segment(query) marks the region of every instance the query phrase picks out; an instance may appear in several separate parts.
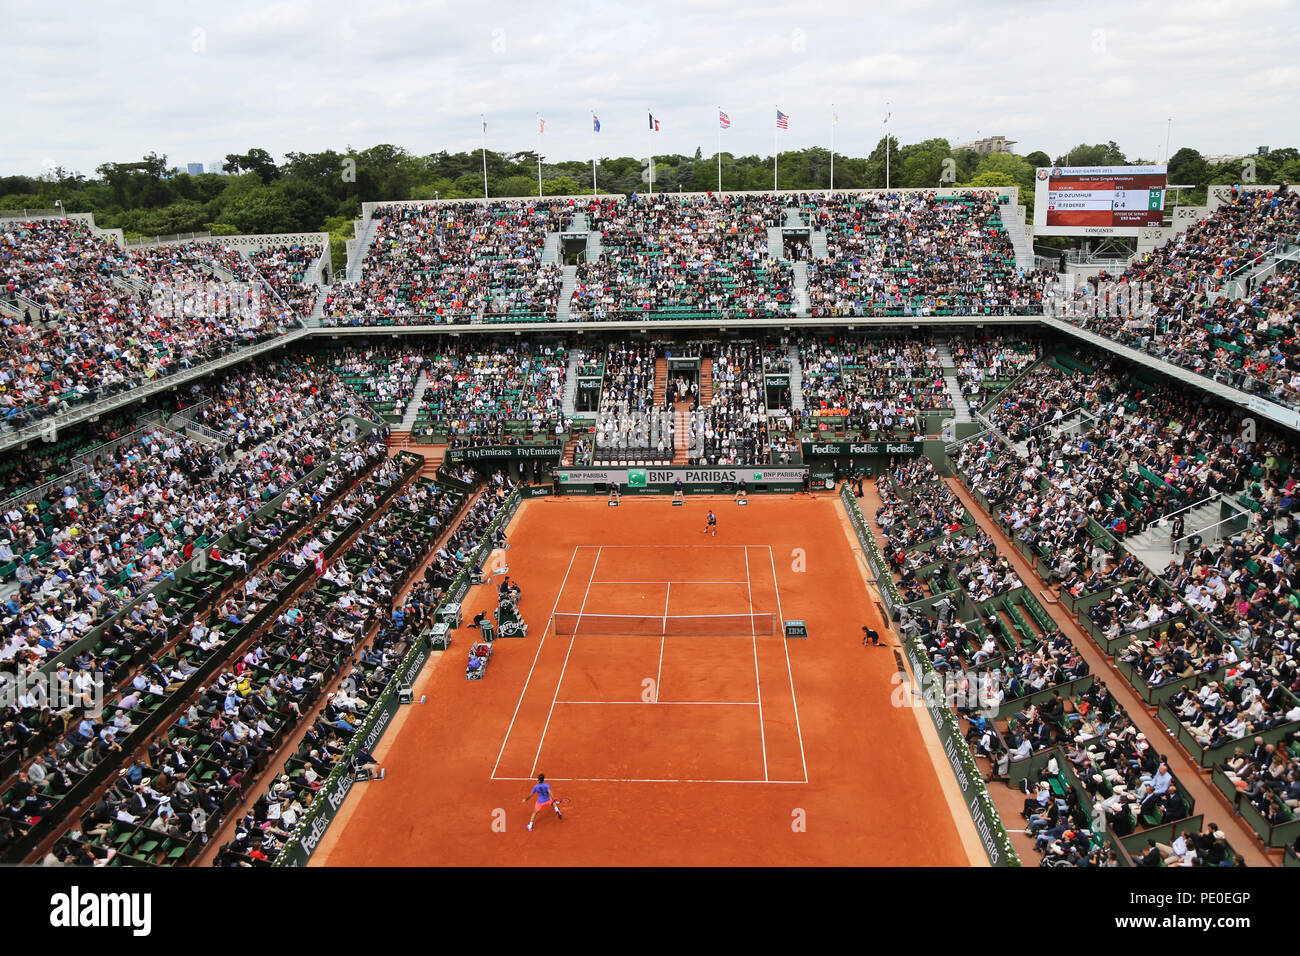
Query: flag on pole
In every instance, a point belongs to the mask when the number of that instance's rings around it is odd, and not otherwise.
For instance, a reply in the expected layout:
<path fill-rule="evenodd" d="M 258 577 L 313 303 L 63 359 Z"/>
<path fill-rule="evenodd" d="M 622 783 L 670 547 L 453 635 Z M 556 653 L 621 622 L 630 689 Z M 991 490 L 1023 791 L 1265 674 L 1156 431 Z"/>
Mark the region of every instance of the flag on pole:
<path fill-rule="evenodd" d="M 545 126 L 545 119 L 539 116 L 538 119 L 538 133 L 543 135 Z"/>
<path fill-rule="evenodd" d="M 720 128 L 725 129 L 730 128 L 731 122 L 727 114 L 723 111 L 719 110 L 719 120 Z"/>
<path fill-rule="evenodd" d="M 885 118 L 884 116 L 883 124 L 887 124 L 892 114 L 891 112 L 887 112 Z"/>
<path fill-rule="evenodd" d="M 659 121 L 653 117 L 653 114 L 648 114 L 649 118 L 649 127 L 650 131 L 659 131 L 660 128 Z"/>
<path fill-rule="evenodd" d="M 593 123 L 593 132 L 598 133 L 600 132 L 601 126 L 600 122 L 596 114 L 592 113 Z"/>
<path fill-rule="evenodd" d="M 776 115 L 776 125 L 778 129 L 788 130 L 788 124 L 789 116 L 778 109 Z"/>
<path fill-rule="evenodd" d="M 482 123 L 482 133 L 486 135 L 487 125 L 485 117 L 481 115 Z"/>

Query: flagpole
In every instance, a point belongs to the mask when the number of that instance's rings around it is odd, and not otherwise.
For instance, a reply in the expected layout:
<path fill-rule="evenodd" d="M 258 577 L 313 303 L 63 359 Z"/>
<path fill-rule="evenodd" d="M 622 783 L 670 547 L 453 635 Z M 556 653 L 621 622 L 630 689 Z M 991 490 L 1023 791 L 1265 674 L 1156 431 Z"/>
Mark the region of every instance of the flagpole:
<path fill-rule="evenodd" d="M 890 115 L 888 109 L 889 105 L 888 100 L 886 104 L 887 110 L 886 116 L 882 124 L 885 134 L 886 164 L 886 190 L 889 190 L 890 180 L 890 148 L 889 135 L 887 131 L 887 125 Z"/>
<path fill-rule="evenodd" d="M 777 173 L 779 158 L 779 124 L 774 127 L 774 180 L 773 191 L 777 191 L 778 173 Z M 779 105 L 776 110 L 779 114 Z"/>
<path fill-rule="evenodd" d="M 538 191 L 539 200 L 542 196 L 542 176 L 540 148 L 540 139 L 542 124 L 540 113 L 537 113 L 537 130 L 536 134 L 537 150 Z"/>
<path fill-rule="evenodd" d="M 597 118 L 593 108 L 591 111 L 592 119 L 592 134 L 593 138 L 592 153 L 592 167 L 593 199 L 598 196 L 597 188 L 596 169 L 596 158 L 595 154 L 597 150 L 596 132 L 595 125 Z"/>
<path fill-rule="evenodd" d="M 482 127 L 482 145 L 481 149 L 482 153 L 482 162 L 484 189 L 484 198 L 488 200 L 488 185 L 486 165 L 486 150 L 485 146 L 486 138 L 486 124 L 485 115 L 481 113 Z"/>
<path fill-rule="evenodd" d="M 649 147 L 648 160 L 650 177 L 649 180 L 649 195 L 653 197 L 654 175 L 653 136 L 654 130 L 652 113 L 648 107 L 647 113 L 651 121 L 648 124 L 648 137 Z"/>
<path fill-rule="evenodd" d="M 717 125 L 718 123 L 717 136 L 718 147 L 717 152 L 717 169 L 718 185 L 717 190 L 720 194 L 722 190 L 721 175 L 721 108 L 717 106 L 718 114 Z"/>

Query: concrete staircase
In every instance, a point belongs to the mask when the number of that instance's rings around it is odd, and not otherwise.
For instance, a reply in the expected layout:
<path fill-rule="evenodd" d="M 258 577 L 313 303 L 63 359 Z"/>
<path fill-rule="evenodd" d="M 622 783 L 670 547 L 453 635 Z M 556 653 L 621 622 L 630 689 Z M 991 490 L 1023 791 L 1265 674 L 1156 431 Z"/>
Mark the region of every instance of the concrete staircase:
<path fill-rule="evenodd" d="M 562 395 L 562 410 L 565 417 L 572 418 L 576 410 L 576 391 L 578 379 L 578 369 L 582 360 L 579 349 L 570 350 L 566 372 L 565 383 Z"/>
<path fill-rule="evenodd" d="M 540 260 L 541 264 L 553 264 L 559 260 L 560 232 L 547 232 Z"/>
<path fill-rule="evenodd" d="M 598 232 L 588 232 L 586 251 L 586 261 L 593 262 L 599 258 L 603 250 L 602 233 Z"/>
<path fill-rule="evenodd" d="M 783 239 L 782 232 L 780 227 L 768 227 L 767 231 L 768 247 L 768 255 L 775 259 L 780 259 L 784 257 Z"/>
<path fill-rule="evenodd" d="M 657 357 L 655 361 L 654 394 L 655 407 L 662 408 L 666 402 L 667 390 L 667 361 L 665 357 Z"/>
<path fill-rule="evenodd" d="M 816 229 L 812 229 L 810 235 L 810 253 L 814 260 L 824 260 L 828 257 L 826 235 L 824 230 Z"/>
<path fill-rule="evenodd" d="M 792 263 L 792 293 L 793 299 L 792 314 L 799 317 L 806 317 L 810 315 L 810 300 L 808 290 L 808 263 L 802 260 Z"/>
<path fill-rule="evenodd" d="M 955 360 L 951 352 L 948 341 L 936 342 L 936 352 L 942 364 L 945 384 L 953 404 L 954 412 L 954 421 L 958 423 L 968 423 L 973 420 L 971 415 L 969 406 L 961 391 L 960 385 L 955 374 Z"/>
<path fill-rule="evenodd" d="M 1023 223 L 1018 214 L 1018 208 L 1009 204 L 1001 207 L 1002 219 L 1003 226 L 1014 248 L 1017 268 L 1028 271 L 1034 268 L 1035 259 L 1032 244 L 1027 234 Z"/>
<path fill-rule="evenodd" d="M 412 398 L 406 407 L 403 418 L 396 428 L 409 433 L 413 428 L 422 404 L 424 395 L 429 383 L 426 371 L 421 371 L 415 385 Z"/>
<path fill-rule="evenodd" d="M 326 301 L 330 293 L 330 287 L 323 286 L 318 289 L 318 294 L 311 313 L 304 321 L 304 325 L 309 328 L 321 327 L 323 317 L 325 310 Z"/>
<path fill-rule="evenodd" d="M 1160 574 L 1175 557 L 1172 542 L 1172 519 L 1163 519 L 1158 526 L 1154 524 L 1138 534 L 1126 537 L 1123 541 L 1124 546 L 1140 559 L 1153 574 Z M 1216 497 L 1207 502 L 1183 513 L 1185 529 L 1183 534 L 1188 535 L 1219 522 L 1224 497 Z"/>
<path fill-rule="evenodd" d="M 565 466 L 571 467 L 575 465 L 575 451 L 578 439 L 570 437 L 566 442 L 562 453 L 561 464 Z"/>
<path fill-rule="evenodd" d="M 346 276 L 347 280 L 355 282 L 361 278 L 362 266 L 374 237 L 376 226 L 376 221 L 373 217 L 366 220 L 361 238 L 352 261 L 348 265 Z"/>
<path fill-rule="evenodd" d="M 710 405 L 713 394 L 712 361 L 711 357 L 702 357 L 699 375 L 699 385 L 700 407 L 706 407 Z"/>
<path fill-rule="evenodd" d="M 1300 262 L 1300 246 L 1293 246 L 1276 254 L 1267 256 L 1250 269 L 1227 283 L 1219 291 L 1209 293 L 1208 297 L 1212 303 L 1220 296 L 1226 296 L 1231 300 L 1246 297 L 1246 284 L 1248 280 L 1254 281 L 1268 273 L 1275 271 L 1282 262 Z"/>
<path fill-rule="evenodd" d="M 563 270 L 563 280 L 557 304 L 556 315 L 556 321 L 570 321 L 570 305 L 576 285 L 576 279 L 577 265 L 564 265 Z"/>
<path fill-rule="evenodd" d="M 790 375 L 790 390 L 792 410 L 801 412 L 805 409 L 804 397 L 802 391 L 802 370 L 798 347 L 790 344 L 789 349 Z"/>
<path fill-rule="evenodd" d="M 794 207 L 785 207 L 783 210 L 783 226 L 789 228 L 801 228 L 807 225 L 800 210 Z"/>
<path fill-rule="evenodd" d="M 679 467 L 688 465 L 690 461 L 689 448 L 690 424 L 690 406 L 688 402 L 678 402 L 675 407 L 674 424 L 674 456 L 672 460 L 672 464 Z"/>

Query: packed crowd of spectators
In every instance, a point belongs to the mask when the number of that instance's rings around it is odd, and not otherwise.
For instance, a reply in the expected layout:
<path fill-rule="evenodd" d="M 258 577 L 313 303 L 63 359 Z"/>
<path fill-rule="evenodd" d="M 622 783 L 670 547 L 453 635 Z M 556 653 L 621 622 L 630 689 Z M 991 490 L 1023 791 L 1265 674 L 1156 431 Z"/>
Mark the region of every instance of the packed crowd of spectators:
<path fill-rule="evenodd" d="M 568 365 L 568 350 L 562 346 L 538 345 L 527 342 L 473 347 L 445 347 L 427 356 L 427 385 L 412 437 L 447 434 L 452 446 L 517 444 L 530 439 L 560 440 L 567 434 L 572 424 L 563 411 L 563 394 Z"/>
<path fill-rule="evenodd" d="M 690 455 L 692 460 L 710 465 L 742 465 L 766 463 L 769 459 L 768 438 L 768 423 L 761 351 L 752 343 L 710 346 L 711 362 L 710 378 L 711 394 L 709 404 L 692 409 Z"/>
<path fill-rule="evenodd" d="M 610 344 L 605 356 L 603 387 L 593 437 L 595 461 L 612 461 L 635 459 L 654 459 L 660 461 L 671 461 L 675 452 L 676 414 L 667 399 L 660 404 L 655 401 L 657 348 L 652 345 L 625 343 Z"/>
<path fill-rule="evenodd" d="M 808 267 L 809 310 L 812 316 L 975 314 L 1028 314 L 1042 311 L 1042 291 L 1047 274 L 1017 270 L 1014 250 L 999 217 L 1004 209 L 995 193 L 969 192 L 956 196 L 913 192 L 864 194 L 846 193 L 819 197 L 812 224 L 826 233 L 827 257 L 814 260 Z"/>
<path fill-rule="evenodd" d="M 821 427 L 820 419 L 829 417 L 842 419 L 846 431 L 870 440 L 892 440 L 900 436 L 925 435 L 926 421 L 921 409 L 950 409 L 953 403 L 944 383 L 942 365 L 933 343 L 897 338 L 846 338 L 826 339 L 808 338 L 799 343 L 804 409 L 804 427 L 815 430 Z"/>
<path fill-rule="evenodd" d="M 616 319 L 631 314 L 675 310 L 687 313 L 739 313 L 750 316 L 790 313 L 793 277 L 791 264 L 769 254 L 767 228 L 781 224 L 781 197 L 737 195 L 677 198 L 663 195 L 650 197 L 612 198 L 590 201 L 587 212 L 591 230 L 602 232 L 602 253 L 597 259 L 580 263 L 569 309 L 572 319 Z"/>
<path fill-rule="evenodd" d="M 0 313 L 7 348 L 0 360 L 0 414 L 9 425 L 23 425 L 81 401 L 112 394 L 200 362 L 232 348 L 274 336 L 297 324 L 310 310 L 313 292 L 279 271 L 271 270 L 287 308 L 257 281 L 250 263 L 238 252 L 214 242 L 151 246 L 124 250 L 109 239 L 95 236 L 87 224 L 73 220 L 6 221 L 0 232 L 0 296 L 15 302 L 18 314 Z"/>
<path fill-rule="evenodd" d="M 1232 189 L 1231 200 L 1145 256 L 1135 259 L 1121 275 L 1101 274 L 1078 287 L 1071 298 L 1060 303 L 1059 311 L 1070 321 L 1174 363 L 1295 407 L 1300 406 L 1300 344 L 1293 332 L 1300 307 L 1300 275 L 1294 267 L 1274 270 L 1255 280 L 1253 270 L 1268 263 L 1271 252 L 1300 244 L 1300 195 L 1285 185 L 1278 188 Z"/>
<path fill-rule="evenodd" d="M 949 336 L 949 344 L 954 362 L 955 372 L 962 394 L 972 407 L 984 404 L 991 396 L 993 383 L 1006 383 L 1015 378 L 1040 357 L 1040 345 L 1036 342 L 1028 342 L 1008 336 L 989 334 L 968 337 L 960 333 Z"/>
<path fill-rule="evenodd" d="M 382 460 L 374 480 L 385 482 L 394 468 L 387 460 L 381 436 L 343 452 L 339 470 L 327 474 L 307 493 L 284 500 L 279 510 L 252 522 L 244 542 L 263 551 L 289 544 L 265 569 L 251 564 L 241 550 L 223 553 L 212 546 L 209 560 L 243 572 L 225 596 L 186 626 L 184 608 L 173 594 L 162 603 L 150 592 L 102 635 L 99 648 L 127 649 L 128 654 L 102 655 L 90 649 L 59 665 L 58 680 L 80 690 L 74 699 L 33 701 L 37 712 L 20 714 L 6 728 L 30 729 L 35 736 L 25 741 L 24 752 L 30 754 L 37 743 L 36 757 L 18 776 L 30 780 L 33 766 L 47 784 L 36 798 L 49 804 L 28 815 L 27 825 L 39 820 L 80 780 L 105 761 L 120 761 L 124 743 L 152 711 L 181 689 L 193 674 L 266 608 L 277 601 L 296 571 L 302 570 L 336 536 L 329 526 L 319 527 L 301 547 L 285 536 L 288 521 L 311 516 L 352 476 Z M 197 811 L 198 828 L 213 821 L 220 802 L 198 797 L 193 781 L 183 786 L 184 775 L 168 775 L 169 739 L 150 744 L 153 772 L 133 773 L 128 767 L 83 822 L 84 832 L 74 830 L 74 839 L 102 844 L 111 827 L 141 823 L 168 837 L 185 838 L 199 834 L 188 814 Z M 245 749 L 219 778 L 223 781 L 246 770 L 245 759 L 269 748 L 274 728 L 262 719 L 226 725 L 215 715 L 204 724 L 210 736 Z M 232 712 L 229 688 L 239 684 L 239 664 L 233 674 L 219 678 L 226 715 Z M 111 689 L 98 710 L 89 696 L 89 682 L 98 679 Z M 194 721 L 183 716 L 176 726 L 182 731 Z M 346 500 L 335 507 L 335 518 L 347 507 Z M 211 758 L 224 751 L 219 747 L 205 755 Z M 165 786 L 149 786 L 152 778 Z"/>
<path fill-rule="evenodd" d="M 307 276 L 322 256 L 322 247 L 318 245 L 284 244 L 270 246 L 248 252 L 247 257 L 257 276 L 269 286 L 269 294 L 275 297 L 277 303 L 289 309 L 297 316 L 304 319 L 311 315 L 318 297 L 318 287 L 307 281 Z"/>
<path fill-rule="evenodd" d="M 1073 597 L 1114 589 L 1089 607 L 1086 617 L 1132 676 L 1148 688 L 1177 687 L 1167 703 L 1196 747 L 1217 751 L 1236 741 L 1283 729 L 1300 720 L 1300 667 L 1296 654 L 1300 640 L 1300 572 L 1295 557 L 1300 531 L 1289 470 L 1298 448 L 1273 433 L 1244 440 L 1240 413 L 1205 401 L 1190 403 L 1185 393 L 1130 381 L 1100 369 L 1071 386 L 1073 395 L 1087 395 L 1097 414 L 1090 428 L 1078 436 L 1047 428 L 1032 436 L 1024 460 L 991 437 L 966 444 L 959 453 L 957 465 L 1020 539 L 1048 561 L 1052 577 Z M 1211 535 L 1209 541 L 1189 547 L 1154 578 L 1130 555 L 1111 555 L 1094 543 L 1090 517 L 1117 539 L 1217 493 L 1237 499 L 1249 509 L 1244 530 Z M 1285 773 L 1279 786 L 1251 792 L 1269 819 L 1290 813 L 1276 792 L 1284 788 Z M 1013 390 L 1019 393 L 1047 387 L 1032 375 Z M 1009 406 L 1023 407 L 1024 394 L 1009 396 Z M 1240 753 L 1228 766 L 1251 767 Z"/>
<path fill-rule="evenodd" d="M 559 231 L 563 204 L 530 200 L 497 200 L 485 203 L 469 202 L 383 206 L 374 213 L 373 237 L 358 281 L 344 280 L 331 287 L 322 321 L 325 325 L 424 324 L 470 321 L 487 313 L 555 314 L 563 272 L 559 263 L 542 263 L 547 232 Z"/>
<path fill-rule="evenodd" d="M 408 402 L 413 398 L 420 375 L 428 364 L 424 350 L 415 346 L 386 345 L 343 350 L 332 357 L 332 365 L 335 371 L 345 382 L 349 383 L 374 410 L 381 415 L 400 420 L 405 414 Z"/>
<path fill-rule="evenodd" d="M 321 583 L 282 614 L 274 639 L 280 642 L 275 655 L 305 663 L 322 689 L 350 663 L 345 679 L 327 695 L 322 709 L 282 773 L 275 775 L 252 808 L 235 824 L 230 842 L 223 846 L 215 861 L 218 866 L 253 865 L 274 860 L 311 804 L 416 638 L 431 623 L 440 593 L 431 585 L 418 579 L 406 594 L 401 593 L 402 582 L 417 568 L 456 512 L 462 497 L 423 480 L 405 488 L 385 513 L 362 531 L 347 553 L 334 562 L 321 578 Z"/>

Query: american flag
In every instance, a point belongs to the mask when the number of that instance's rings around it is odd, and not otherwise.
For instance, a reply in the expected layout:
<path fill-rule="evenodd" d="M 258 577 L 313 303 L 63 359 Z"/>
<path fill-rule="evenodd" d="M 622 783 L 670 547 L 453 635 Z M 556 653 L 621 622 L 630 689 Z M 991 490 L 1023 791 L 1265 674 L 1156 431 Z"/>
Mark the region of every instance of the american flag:
<path fill-rule="evenodd" d="M 719 118 L 720 128 L 726 129 L 730 127 L 731 122 L 727 114 L 719 109 Z"/>
<path fill-rule="evenodd" d="M 788 124 L 789 116 L 778 109 L 776 116 L 776 125 L 778 129 L 788 130 Z"/>

